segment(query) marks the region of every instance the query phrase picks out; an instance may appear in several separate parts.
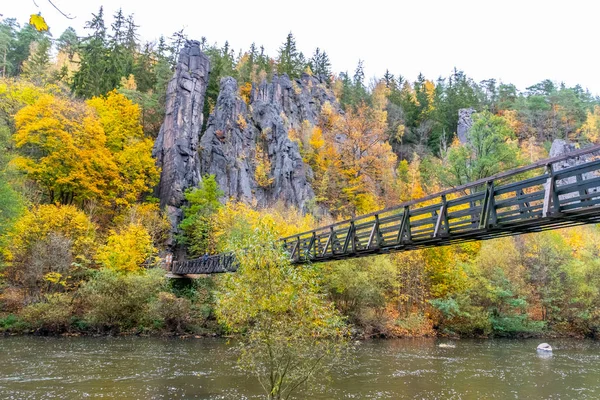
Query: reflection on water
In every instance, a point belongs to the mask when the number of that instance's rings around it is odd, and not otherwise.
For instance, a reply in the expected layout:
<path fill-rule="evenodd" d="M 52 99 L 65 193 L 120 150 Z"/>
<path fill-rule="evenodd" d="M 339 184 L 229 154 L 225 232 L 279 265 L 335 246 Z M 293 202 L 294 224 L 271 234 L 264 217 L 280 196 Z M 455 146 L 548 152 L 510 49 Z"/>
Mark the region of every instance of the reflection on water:
<path fill-rule="evenodd" d="M 600 342 L 562 339 L 551 342 L 554 352 L 540 355 L 536 350 L 537 340 L 462 340 L 450 342 L 431 339 L 410 340 L 371 341 L 355 343 L 351 360 L 341 364 L 328 366 L 330 379 L 322 378 L 298 394 L 297 398 L 328 399 L 600 399 Z M 69 399 L 92 398 L 137 399 L 249 399 L 262 398 L 261 388 L 252 376 L 247 376 L 236 368 L 236 355 L 232 345 L 222 340 L 208 339 L 190 340 L 138 338 L 62 338 L 0 337 L 0 399 Z"/>

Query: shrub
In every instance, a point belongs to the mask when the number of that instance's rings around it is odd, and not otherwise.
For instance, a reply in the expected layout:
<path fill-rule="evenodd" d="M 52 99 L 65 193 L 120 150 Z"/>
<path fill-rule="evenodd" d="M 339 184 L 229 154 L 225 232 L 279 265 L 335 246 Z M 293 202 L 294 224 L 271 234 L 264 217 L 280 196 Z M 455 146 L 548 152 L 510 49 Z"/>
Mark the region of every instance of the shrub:
<path fill-rule="evenodd" d="M 24 308 L 20 314 L 24 322 L 31 328 L 37 331 L 42 331 L 48 333 L 61 333 L 69 328 L 71 319 L 73 312 L 73 300 L 71 295 L 64 293 L 46 294 L 42 302 L 32 304 Z"/>
<path fill-rule="evenodd" d="M 8 237 L 8 243 L 5 255 L 8 264 L 6 271 L 7 280 L 10 284 L 23 287 L 27 295 L 35 299 L 46 291 L 63 290 L 65 286 L 74 285 L 85 271 L 85 267 L 89 264 L 94 250 L 95 232 L 95 227 L 90 220 L 83 212 L 72 206 L 42 205 L 27 212 L 20 218 L 16 222 Z M 55 282 L 46 279 L 49 273 L 58 273 L 64 278 Z"/>
<path fill-rule="evenodd" d="M 10 314 L 8 315 L 0 318 L 0 332 L 20 327 L 22 324 L 22 320 L 21 320 L 14 314 Z"/>
<path fill-rule="evenodd" d="M 410 313 L 407 317 L 395 319 L 394 326 L 391 330 L 395 336 L 407 336 L 411 337 L 420 336 L 428 336 L 434 334 L 433 328 L 431 320 L 421 313 Z"/>
<path fill-rule="evenodd" d="M 13 287 L 9 287 L 2 289 L 2 293 L 0 293 L 0 310 L 12 313 L 19 311 L 23 307 L 26 302 L 26 297 L 25 293 L 22 289 Z"/>
<path fill-rule="evenodd" d="M 165 292 L 160 292 L 156 300 L 151 304 L 150 311 L 150 316 L 164 328 L 171 332 L 178 333 L 183 333 L 191 322 L 192 322 L 191 301 L 185 298 L 177 298 L 174 294 Z"/>
<path fill-rule="evenodd" d="M 112 330 L 117 331 L 128 330 L 138 326 L 142 326 L 148 322 L 147 317 L 150 302 L 162 291 L 165 286 L 164 270 L 158 269 L 143 270 L 140 274 L 122 274 L 110 269 L 105 268 L 100 270 L 81 288 L 80 292 L 84 309 L 84 316 L 87 322 L 98 330 Z"/>

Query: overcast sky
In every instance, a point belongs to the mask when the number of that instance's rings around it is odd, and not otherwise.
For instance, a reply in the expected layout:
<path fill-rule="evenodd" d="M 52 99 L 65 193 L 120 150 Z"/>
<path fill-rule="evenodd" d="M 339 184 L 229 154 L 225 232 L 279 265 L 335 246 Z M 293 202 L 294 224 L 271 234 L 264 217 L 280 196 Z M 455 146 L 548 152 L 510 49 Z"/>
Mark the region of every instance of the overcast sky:
<path fill-rule="evenodd" d="M 345 71 L 353 72 L 359 59 L 363 59 L 367 78 L 384 75 L 386 68 L 413 81 L 421 71 L 428 79 L 447 76 L 455 66 L 477 81 L 489 78 L 495 78 L 523 89 L 546 78 L 569 85 L 580 84 L 595 94 L 600 94 L 599 14 L 600 2 L 579 0 L 494 0 L 464 1 L 460 0 L 348 1 L 307 0 L 291 2 L 250 0 L 242 1 L 210 0 L 53 0 L 61 9 L 76 18 L 68 20 L 53 9 L 47 0 L 31 0 L 2 0 L 4 17 L 15 17 L 22 23 L 33 13 L 42 12 L 55 38 L 70 24 L 82 35 L 84 22 L 103 4 L 106 16 L 111 16 L 121 6 L 125 14 L 134 14 L 142 40 L 155 40 L 162 34 L 167 36 L 183 27 L 190 38 L 207 37 L 209 43 L 229 41 L 234 50 L 247 49 L 253 41 L 265 47 L 268 54 L 274 56 L 289 31 L 293 32 L 299 49 L 309 56 L 317 46 L 329 53 L 334 72 Z M 111 18 L 106 18 L 108 26 Z"/>

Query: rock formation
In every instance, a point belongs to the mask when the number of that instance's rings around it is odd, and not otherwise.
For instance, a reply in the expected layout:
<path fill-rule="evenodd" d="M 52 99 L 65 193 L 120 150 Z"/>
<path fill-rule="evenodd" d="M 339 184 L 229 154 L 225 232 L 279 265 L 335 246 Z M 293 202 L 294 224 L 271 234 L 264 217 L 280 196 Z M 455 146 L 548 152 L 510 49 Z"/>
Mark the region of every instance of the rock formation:
<path fill-rule="evenodd" d="M 591 161 L 592 154 L 586 154 L 581 156 L 567 159 L 560 162 L 553 163 L 553 171 L 556 172 Z M 555 139 L 552 144 L 549 154 L 549 157 L 557 157 L 576 150 L 576 146 L 573 144 L 561 139 Z M 576 182 L 576 178 L 574 177 L 557 180 L 557 185 L 560 186 L 571 184 Z M 558 196 L 560 200 L 563 200 L 577 197 L 580 194 L 572 192 Z M 592 179 L 596 177 L 593 172 L 582 173 L 581 179 L 584 180 Z M 600 191 L 599 187 L 585 189 L 587 194 L 596 193 Z"/>
<path fill-rule="evenodd" d="M 309 201 L 314 198 L 314 193 L 308 181 L 312 172 L 302 159 L 298 145 L 287 136 L 290 128 L 299 129 L 304 121 L 316 124 L 323 105 L 327 102 L 338 107 L 333 93 L 318 78 L 305 74 L 300 79 L 290 80 L 286 75 L 273 77 L 270 83 L 264 81 L 252 90 L 249 105 L 239 96 L 236 81 L 231 77 L 222 78 L 220 92 L 214 111 L 210 116 L 200 144 L 201 174 L 214 174 L 226 197 L 264 206 L 279 202 L 306 210 Z"/>
<path fill-rule="evenodd" d="M 201 179 L 198 146 L 200 132 L 203 122 L 203 113 L 204 99 L 208 82 L 210 66 L 208 57 L 200 51 L 199 42 L 195 41 L 187 41 L 179 56 L 175 72 L 167 87 L 165 118 L 154 146 L 153 153 L 161 170 L 160 182 L 157 189 L 157 196 L 160 200 L 161 207 L 165 208 L 174 229 L 182 219 L 181 207 L 184 201 L 184 193 L 186 189 L 197 186 Z"/>
<path fill-rule="evenodd" d="M 460 143 L 465 144 L 467 141 L 467 136 L 469 131 L 473 124 L 472 115 L 476 111 L 472 108 L 468 108 L 464 109 L 459 109 L 458 112 L 457 137 L 458 136 Z"/>

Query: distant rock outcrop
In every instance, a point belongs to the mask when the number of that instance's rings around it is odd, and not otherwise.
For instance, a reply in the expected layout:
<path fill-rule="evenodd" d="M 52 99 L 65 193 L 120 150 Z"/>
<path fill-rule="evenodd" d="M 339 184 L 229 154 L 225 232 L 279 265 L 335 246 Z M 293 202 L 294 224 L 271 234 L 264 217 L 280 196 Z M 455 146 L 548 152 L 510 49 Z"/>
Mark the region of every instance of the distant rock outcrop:
<path fill-rule="evenodd" d="M 200 163 L 198 153 L 199 136 L 203 121 L 203 109 L 210 68 L 208 57 L 202 53 L 198 41 L 187 41 L 179 56 L 175 72 L 168 85 L 166 97 L 166 116 L 155 143 L 153 154 L 161 171 L 160 182 L 157 189 L 157 196 L 160 200 L 161 207 L 165 208 L 174 229 L 182 219 L 181 207 L 184 202 L 184 190 L 198 185 L 200 181 Z"/>
<path fill-rule="evenodd" d="M 338 108 L 335 97 L 322 81 L 305 73 L 300 79 L 290 80 L 286 75 L 274 76 L 271 82 L 264 81 L 252 90 L 249 105 L 239 96 L 236 80 L 230 77 L 222 78 L 220 92 L 214 111 L 210 116 L 200 144 L 201 174 L 214 174 L 226 197 L 262 206 L 266 206 L 279 202 L 306 210 L 309 201 L 315 197 L 309 181 L 312 171 L 303 161 L 297 143 L 288 137 L 289 128 L 299 129 L 305 120 L 316 125 L 323 105 L 328 102 Z"/>
<path fill-rule="evenodd" d="M 458 136 L 460 143 L 464 144 L 467 143 L 468 134 L 473 124 L 472 115 L 476 111 L 472 108 L 467 108 L 465 109 L 459 109 L 458 112 L 457 137 Z"/>
<path fill-rule="evenodd" d="M 552 144 L 549 154 L 549 157 L 557 157 L 577 150 L 575 145 L 562 139 L 555 139 Z M 581 156 L 571 158 L 558 162 L 553 163 L 553 171 L 556 172 L 578 165 L 591 161 L 592 154 L 586 154 Z M 570 177 L 565 179 L 561 179 L 557 181 L 557 185 L 561 186 L 575 183 L 578 180 L 574 177 Z M 578 193 L 567 193 L 559 196 L 560 201 L 577 197 Z M 581 174 L 581 180 L 586 180 L 596 178 L 595 174 L 591 172 Z M 586 194 L 596 193 L 600 192 L 600 187 L 593 187 L 585 190 Z"/>

